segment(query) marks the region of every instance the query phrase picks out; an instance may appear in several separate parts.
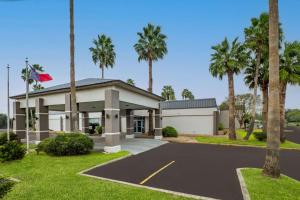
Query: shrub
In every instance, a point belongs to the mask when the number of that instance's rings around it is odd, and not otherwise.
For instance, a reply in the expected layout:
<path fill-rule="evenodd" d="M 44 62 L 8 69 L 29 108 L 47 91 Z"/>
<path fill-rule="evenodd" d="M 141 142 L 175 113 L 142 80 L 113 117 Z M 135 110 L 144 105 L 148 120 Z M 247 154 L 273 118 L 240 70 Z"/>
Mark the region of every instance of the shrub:
<path fill-rule="evenodd" d="M 259 141 L 266 141 L 267 137 L 267 134 L 263 132 L 253 132 L 254 137 Z"/>
<path fill-rule="evenodd" d="M 218 130 L 222 131 L 223 129 L 224 131 L 224 125 L 221 123 L 219 123 L 218 128 Z"/>
<path fill-rule="evenodd" d="M 7 141 L 7 133 L 0 133 L 0 145 L 2 145 L 6 143 Z M 19 140 L 16 134 L 12 133 L 10 133 L 10 141 L 19 141 Z"/>
<path fill-rule="evenodd" d="M 10 191 L 14 184 L 14 182 L 10 180 L 6 179 L 2 177 L 0 177 L 0 199 L 4 197 L 4 195 L 5 195 Z"/>
<path fill-rule="evenodd" d="M 102 134 L 102 126 L 97 126 L 96 128 L 96 132 L 99 134 Z"/>
<path fill-rule="evenodd" d="M 44 140 L 40 143 L 39 143 L 37 148 L 39 151 L 43 151 L 47 153 L 47 154 L 59 156 L 72 155 L 88 154 L 93 148 L 94 142 L 93 144 L 93 140 L 88 137 L 87 136 L 80 133 L 69 133 L 61 135 L 58 135 L 54 138 L 49 138 Z"/>
<path fill-rule="evenodd" d="M 16 141 L 10 141 L 0 146 L 0 161 L 3 162 L 8 161 L 21 159 L 25 156 L 26 150 L 24 146 L 20 143 Z"/>
<path fill-rule="evenodd" d="M 177 137 L 178 135 L 177 131 L 174 127 L 168 126 L 162 129 L 162 133 L 164 137 Z"/>
<path fill-rule="evenodd" d="M 300 126 L 300 123 L 297 123 L 296 126 Z"/>

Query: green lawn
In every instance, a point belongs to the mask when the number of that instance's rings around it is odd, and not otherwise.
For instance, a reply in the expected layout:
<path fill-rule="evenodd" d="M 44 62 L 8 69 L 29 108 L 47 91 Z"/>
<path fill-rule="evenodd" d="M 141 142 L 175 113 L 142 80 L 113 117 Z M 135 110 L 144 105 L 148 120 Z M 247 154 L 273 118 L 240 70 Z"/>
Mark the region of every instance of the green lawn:
<path fill-rule="evenodd" d="M 248 191 L 250 195 L 251 200 L 300 200 L 300 182 L 297 181 L 286 176 L 282 176 L 278 179 L 273 179 L 262 175 L 261 169 L 241 169 L 242 173 L 247 186 Z"/>
<path fill-rule="evenodd" d="M 255 139 L 253 133 L 250 137 L 248 141 L 243 140 L 243 138 L 246 134 L 246 131 L 241 129 L 240 129 L 236 131 L 237 136 L 237 140 L 230 140 L 229 141 L 228 136 L 200 136 L 196 137 L 196 140 L 200 143 L 216 144 L 229 145 L 242 145 L 249 146 L 262 147 L 266 147 L 266 142 L 260 141 L 258 141 Z M 286 149 L 300 149 L 300 144 L 297 144 L 290 141 L 286 141 L 285 143 L 281 144 L 281 148 Z M 254 130 L 257 131 L 261 131 L 259 130 Z"/>
<path fill-rule="evenodd" d="M 23 160 L 6 163 L 0 163 L 0 170 L 1 174 L 21 180 L 21 182 L 16 184 L 13 189 L 4 199 L 7 200 L 42 200 L 81 200 L 85 199 L 89 200 L 112 199 L 164 199 L 187 199 L 169 194 L 154 191 L 105 181 L 79 175 L 78 172 L 99 164 L 121 157 L 128 155 L 128 152 L 121 152 L 114 154 L 109 154 L 95 153 L 95 152 L 88 155 L 81 156 L 55 157 L 49 156 L 43 153 L 39 155 L 32 153 L 26 156 Z M 119 169 L 125 172 L 131 169 Z"/>

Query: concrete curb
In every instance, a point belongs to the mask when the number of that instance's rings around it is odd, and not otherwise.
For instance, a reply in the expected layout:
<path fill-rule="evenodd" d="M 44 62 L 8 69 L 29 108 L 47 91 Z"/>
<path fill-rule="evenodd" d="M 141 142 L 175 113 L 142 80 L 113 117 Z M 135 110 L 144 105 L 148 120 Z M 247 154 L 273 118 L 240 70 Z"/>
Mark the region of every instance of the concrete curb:
<path fill-rule="evenodd" d="M 123 184 L 139 188 L 142 188 L 160 192 L 171 194 L 184 197 L 196 199 L 201 200 L 218 200 L 218 199 L 207 197 L 195 195 L 188 194 L 174 191 L 157 188 L 141 185 L 127 182 L 123 181 L 113 180 L 115 179 L 110 179 L 102 177 L 95 176 L 86 174 L 84 173 L 95 168 L 107 165 L 129 157 L 133 155 L 131 154 L 126 156 L 112 160 L 105 163 L 100 164 L 84 170 L 79 172 L 78 174 L 82 176 L 84 176 L 97 179 L 100 180 L 108 181 L 116 183 Z"/>
<path fill-rule="evenodd" d="M 243 197 L 244 200 L 251 200 L 246 184 L 241 171 L 243 169 L 249 169 L 247 168 L 237 168 L 236 170 L 237 174 L 240 184 Z"/>

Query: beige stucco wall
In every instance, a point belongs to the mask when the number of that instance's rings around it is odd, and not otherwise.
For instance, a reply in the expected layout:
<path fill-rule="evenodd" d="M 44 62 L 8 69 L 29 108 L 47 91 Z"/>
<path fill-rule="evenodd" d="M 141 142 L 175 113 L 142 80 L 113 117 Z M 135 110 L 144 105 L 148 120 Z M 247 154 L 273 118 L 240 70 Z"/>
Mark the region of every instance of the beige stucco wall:
<path fill-rule="evenodd" d="M 227 110 L 222 110 L 224 111 L 220 111 L 219 119 L 219 123 L 222 123 L 225 129 L 228 129 L 229 127 L 229 111 Z M 239 123 L 237 119 L 235 119 L 235 125 L 236 129 L 240 128 Z"/>

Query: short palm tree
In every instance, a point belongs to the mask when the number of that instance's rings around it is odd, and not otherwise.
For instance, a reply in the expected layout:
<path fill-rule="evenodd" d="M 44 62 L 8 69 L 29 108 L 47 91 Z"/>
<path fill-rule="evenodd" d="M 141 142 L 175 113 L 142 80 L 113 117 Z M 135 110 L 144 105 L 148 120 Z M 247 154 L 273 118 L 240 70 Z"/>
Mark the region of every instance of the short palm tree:
<path fill-rule="evenodd" d="M 265 162 L 263 168 L 263 174 L 271 177 L 278 178 L 280 175 L 279 154 L 280 148 L 280 107 L 279 88 L 280 84 L 279 75 L 279 21 L 278 0 L 269 0 L 269 91 L 268 114 L 267 142 L 266 155 Z"/>
<path fill-rule="evenodd" d="M 249 55 L 244 45 L 238 42 L 238 38 L 234 39 L 230 46 L 226 37 L 221 43 L 217 45 L 212 47 L 214 51 L 211 57 L 211 62 L 209 70 L 213 77 L 217 77 L 222 80 L 226 74 L 228 78 L 229 96 L 229 139 L 236 140 L 235 125 L 235 105 L 234 82 L 234 75 L 239 74 L 244 67 L 248 64 Z"/>
<path fill-rule="evenodd" d="M 182 94 L 182 99 L 186 100 L 185 99 L 193 100 L 194 98 L 194 96 L 190 90 L 186 89 L 183 90 L 181 96 Z"/>
<path fill-rule="evenodd" d="M 285 141 L 284 129 L 285 123 L 285 107 L 286 93 L 287 85 L 289 84 L 293 85 L 300 84 L 300 42 L 296 41 L 295 42 L 289 43 L 285 43 L 284 46 L 285 48 L 280 60 L 280 138 L 281 142 Z"/>
<path fill-rule="evenodd" d="M 116 55 L 114 50 L 114 46 L 110 37 L 108 37 L 103 34 L 101 35 L 102 36 L 98 35 L 97 39 L 93 40 L 94 47 L 89 48 L 92 54 L 92 59 L 95 65 L 98 63 L 100 68 L 102 72 L 101 78 L 104 79 L 104 68 L 113 67 L 115 60 Z"/>
<path fill-rule="evenodd" d="M 163 58 L 167 53 L 166 35 L 162 34 L 161 31 L 161 27 L 159 26 L 155 26 L 151 24 L 148 24 L 147 26 L 143 28 L 143 32 L 138 32 L 137 34 L 139 37 L 138 41 L 134 46 L 135 49 L 138 55 L 138 61 L 140 61 L 144 60 L 148 62 L 148 67 L 149 74 L 148 72 L 149 78 L 148 91 L 152 93 L 153 92 L 153 88 L 152 67 L 153 61 L 156 61 Z M 153 111 L 149 109 L 149 133 L 153 133 Z"/>
<path fill-rule="evenodd" d="M 29 85 L 33 84 L 34 82 L 34 85 L 32 87 L 34 91 L 40 90 L 44 88 L 38 81 L 35 81 L 31 79 L 30 78 L 31 69 L 28 69 L 28 79 L 29 77 L 28 81 Z M 38 64 L 33 64 L 32 67 L 36 70 L 43 72 L 44 70 L 42 66 Z M 26 68 L 24 68 L 23 70 L 22 68 L 21 77 L 25 82 L 26 80 Z"/>
<path fill-rule="evenodd" d="M 135 86 L 135 83 L 133 79 L 127 79 L 127 81 L 126 82 L 131 85 Z"/>
<path fill-rule="evenodd" d="M 163 87 L 162 91 L 161 96 L 167 100 L 167 101 L 171 100 L 175 100 L 176 99 L 175 97 L 175 93 L 172 87 L 173 86 L 167 85 Z"/>

